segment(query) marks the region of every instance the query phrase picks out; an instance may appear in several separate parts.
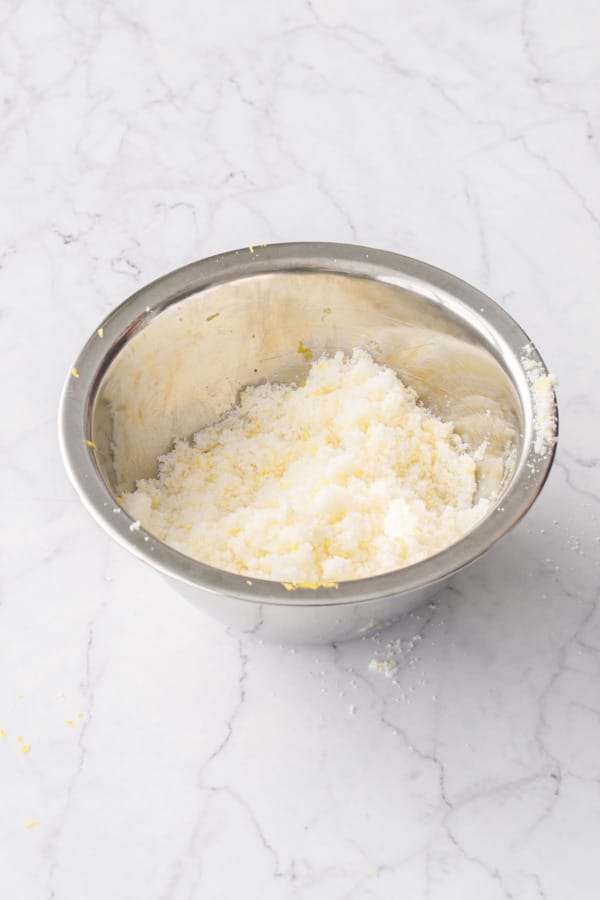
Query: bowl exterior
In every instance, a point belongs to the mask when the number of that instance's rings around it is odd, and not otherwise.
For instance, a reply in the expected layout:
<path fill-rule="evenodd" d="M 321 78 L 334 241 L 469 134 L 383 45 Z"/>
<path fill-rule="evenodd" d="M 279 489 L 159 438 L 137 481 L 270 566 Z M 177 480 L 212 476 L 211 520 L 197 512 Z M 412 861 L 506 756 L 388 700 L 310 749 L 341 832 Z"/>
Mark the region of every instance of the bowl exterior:
<path fill-rule="evenodd" d="M 369 636 L 384 628 L 423 605 L 440 593 L 451 579 L 447 578 L 437 583 L 389 597 L 372 599 L 353 604 L 311 606 L 301 607 L 295 604 L 250 604 L 242 602 L 239 598 L 207 591 L 197 586 L 188 585 L 167 576 L 167 582 L 197 609 L 226 624 L 240 633 L 258 640 L 277 641 L 288 644 L 318 644 L 343 641 Z"/>

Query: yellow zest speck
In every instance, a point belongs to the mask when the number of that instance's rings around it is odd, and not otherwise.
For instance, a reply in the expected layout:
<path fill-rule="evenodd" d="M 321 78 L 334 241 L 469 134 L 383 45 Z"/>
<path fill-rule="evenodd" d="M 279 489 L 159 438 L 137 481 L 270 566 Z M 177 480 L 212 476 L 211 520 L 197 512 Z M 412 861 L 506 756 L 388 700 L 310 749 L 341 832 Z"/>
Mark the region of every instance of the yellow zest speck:
<path fill-rule="evenodd" d="M 282 582 L 282 584 L 286 590 L 291 591 L 299 589 L 306 589 L 315 590 L 319 588 L 332 588 L 336 589 L 340 586 L 335 582 L 300 582 L 288 583 Z"/>
<path fill-rule="evenodd" d="M 28 753 L 30 750 L 30 744 L 26 743 L 23 743 L 21 747 L 21 752 L 24 754 Z"/>
<path fill-rule="evenodd" d="M 83 712 L 80 711 L 76 713 L 77 718 L 81 719 L 83 716 Z"/>
<path fill-rule="evenodd" d="M 98 337 L 102 339 L 104 335 L 104 330 L 101 326 L 97 331 Z"/>
<path fill-rule="evenodd" d="M 73 727 L 74 721 L 73 723 L 73 719 L 68 719 L 67 718 L 66 723 L 69 727 Z"/>
<path fill-rule="evenodd" d="M 250 580 L 246 579 L 246 584 L 250 586 L 252 586 L 253 582 Z"/>
<path fill-rule="evenodd" d="M 97 448 L 96 444 L 92 441 L 85 439 L 84 440 L 84 444 L 93 450 L 97 450 Z"/>
<path fill-rule="evenodd" d="M 122 504 L 123 502 L 123 497 L 122 495 L 118 495 L 117 494 L 116 499 L 119 504 Z"/>
<path fill-rule="evenodd" d="M 373 668 L 377 671 L 383 674 L 393 673 L 397 667 L 398 664 L 396 660 L 392 658 L 387 659 L 376 662 Z"/>
<path fill-rule="evenodd" d="M 21 735 L 17 735 L 17 741 L 20 742 L 24 739 L 23 738 Z"/>
<path fill-rule="evenodd" d="M 251 253 L 254 253 L 254 249 L 253 245 L 249 245 L 249 248 L 248 248 Z"/>
<path fill-rule="evenodd" d="M 39 821 L 36 820 L 26 823 L 24 827 L 27 829 L 33 828 L 38 826 L 42 823 Z"/>
<path fill-rule="evenodd" d="M 304 345 L 302 339 L 298 343 L 297 353 L 301 355 L 308 361 L 313 360 L 313 354 L 312 350 Z"/>
<path fill-rule="evenodd" d="M 2 738 L 6 737 L 6 733 L 5 729 L 1 728 L 0 729 L 0 738 Z"/>
<path fill-rule="evenodd" d="M 74 367 L 71 369 L 71 373 L 73 377 L 78 379 L 79 378 L 79 374 L 78 370 Z"/>
<path fill-rule="evenodd" d="M 330 315 L 332 311 L 330 307 L 325 307 L 322 314 L 321 319 L 323 320 L 328 316 Z"/>
<path fill-rule="evenodd" d="M 221 313 L 217 312 L 213 314 L 212 314 L 206 318 L 206 320 L 207 322 L 212 320 L 219 316 L 220 314 Z"/>

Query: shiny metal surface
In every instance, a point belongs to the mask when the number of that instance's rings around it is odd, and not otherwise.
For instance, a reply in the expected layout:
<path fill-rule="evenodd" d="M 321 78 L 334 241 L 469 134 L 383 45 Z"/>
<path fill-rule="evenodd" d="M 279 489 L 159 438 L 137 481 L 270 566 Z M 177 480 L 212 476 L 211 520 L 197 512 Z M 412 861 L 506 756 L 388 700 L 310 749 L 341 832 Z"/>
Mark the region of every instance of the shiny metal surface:
<path fill-rule="evenodd" d="M 533 411 L 531 394 L 521 360 L 528 338 L 515 322 L 485 295 L 453 276 L 416 260 L 377 250 L 349 245 L 306 243 L 259 247 L 216 256 L 177 270 L 140 290 L 108 316 L 85 346 L 74 365 L 79 377 L 68 376 L 61 403 L 59 436 L 66 469 L 80 497 L 97 521 L 126 548 L 164 574 L 192 603 L 241 630 L 292 641 L 325 641 L 363 634 L 389 622 L 433 596 L 453 574 L 482 555 L 526 513 L 542 487 L 552 463 L 554 448 L 541 457 L 533 451 Z M 437 414 L 456 423 L 459 431 L 475 445 L 487 440 L 487 450 L 479 469 L 479 495 L 500 491 L 492 511 L 471 533 L 436 556 L 394 572 L 340 584 L 338 588 L 286 590 L 280 583 L 244 577 L 218 570 L 178 553 L 141 529 L 136 531 L 115 498 L 124 489 L 130 489 L 138 478 L 155 475 L 157 456 L 168 449 L 174 436 L 187 437 L 234 405 L 241 387 L 265 380 L 290 381 L 302 376 L 310 364 L 299 351 L 299 341 L 315 355 L 365 345 L 376 360 L 391 365 Z M 534 348 L 530 358 L 546 368 Z"/>

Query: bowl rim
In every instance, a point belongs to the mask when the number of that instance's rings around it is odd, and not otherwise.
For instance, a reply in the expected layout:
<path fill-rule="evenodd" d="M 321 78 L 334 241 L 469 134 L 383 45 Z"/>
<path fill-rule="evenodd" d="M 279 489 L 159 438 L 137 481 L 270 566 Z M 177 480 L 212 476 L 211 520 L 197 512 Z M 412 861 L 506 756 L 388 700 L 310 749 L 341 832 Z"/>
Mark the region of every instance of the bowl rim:
<path fill-rule="evenodd" d="M 522 362 L 524 354 L 547 375 L 549 370 L 531 340 L 513 318 L 485 294 L 458 277 L 422 261 L 392 252 L 358 245 L 320 242 L 298 242 L 253 246 L 214 255 L 174 270 L 141 288 L 116 307 L 95 329 L 72 365 L 64 383 L 58 417 L 59 444 L 66 473 L 85 507 L 106 532 L 132 553 L 162 573 L 191 586 L 252 603 L 293 606 L 329 606 L 348 605 L 403 595 L 441 582 L 482 556 L 526 514 L 543 488 L 554 459 L 558 434 L 558 409 L 554 393 L 554 431 L 547 450 L 542 456 L 534 451 L 533 410 L 530 387 Z M 424 289 L 434 298 L 443 298 L 445 305 L 459 307 L 463 319 L 469 319 L 499 353 L 518 393 L 524 412 L 523 452 L 512 479 L 496 508 L 460 540 L 422 561 L 382 574 L 341 582 L 336 586 L 302 587 L 238 574 L 218 569 L 180 553 L 141 528 L 119 504 L 105 482 L 96 461 L 91 432 L 93 403 L 105 372 L 128 340 L 170 305 L 217 284 L 278 272 L 320 272 L 373 279 L 387 283 Z"/>

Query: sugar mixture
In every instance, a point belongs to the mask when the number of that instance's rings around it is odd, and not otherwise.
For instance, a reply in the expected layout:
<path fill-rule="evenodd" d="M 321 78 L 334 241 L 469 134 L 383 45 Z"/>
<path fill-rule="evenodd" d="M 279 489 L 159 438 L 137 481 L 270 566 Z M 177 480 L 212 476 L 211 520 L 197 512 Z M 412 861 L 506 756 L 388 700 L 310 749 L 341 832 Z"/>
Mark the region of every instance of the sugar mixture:
<path fill-rule="evenodd" d="M 176 440 L 173 449 L 158 460 L 158 478 L 140 480 L 133 492 L 123 495 L 124 506 L 148 531 L 181 552 L 216 567 L 236 573 L 290 583 L 337 582 L 386 572 L 417 562 L 447 547 L 473 528 L 489 509 L 489 500 L 477 498 L 477 452 L 456 435 L 452 422 L 444 422 L 419 403 L 416 394 L 389 368 L 376 363 L 364 349 L 355 349 L 350 356 L 341 352 L 315 361 L 301 385 L 266 383 L 243 390 L 238 405 L 216 423 L 199 431 L 191 441 Z"/>

